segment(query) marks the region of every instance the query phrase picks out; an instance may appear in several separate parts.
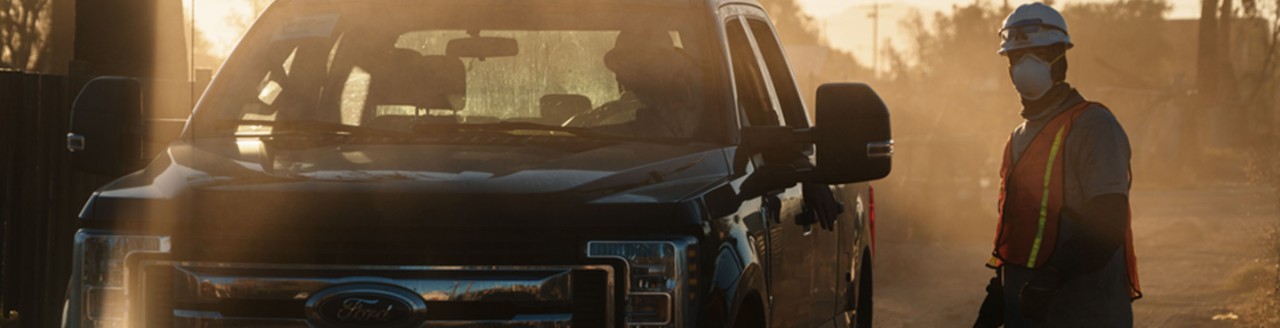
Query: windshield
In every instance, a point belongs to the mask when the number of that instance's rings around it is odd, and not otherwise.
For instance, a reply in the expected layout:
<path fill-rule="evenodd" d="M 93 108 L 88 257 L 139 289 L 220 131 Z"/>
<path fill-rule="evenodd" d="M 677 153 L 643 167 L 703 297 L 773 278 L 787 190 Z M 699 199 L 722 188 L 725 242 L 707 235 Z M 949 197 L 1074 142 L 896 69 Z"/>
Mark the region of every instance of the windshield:
<path fill-rule="evenodd" d="M 645 6 L 603 5 L 488 5 L 483 1 L 364 2 L 284 3 L 269 11 L 244 40 L 197 111 L 193 125 L 195 138 L 279 134 L 289 126 L 330 127 L 339 132 L 460 133 L 475 131 L 591 137 L 614 136 L 636 139 L 714 139 L 723 114 L 710 110 L 720 91 L 712 83 L 716 43 L 694 11 Z"/>

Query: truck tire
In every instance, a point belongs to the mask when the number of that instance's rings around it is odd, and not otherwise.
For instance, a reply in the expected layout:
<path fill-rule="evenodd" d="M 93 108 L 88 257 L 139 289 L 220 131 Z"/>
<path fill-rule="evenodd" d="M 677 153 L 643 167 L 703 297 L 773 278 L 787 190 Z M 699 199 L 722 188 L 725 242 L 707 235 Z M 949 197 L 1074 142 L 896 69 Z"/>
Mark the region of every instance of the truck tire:
<path fill-rule="evenodd" d="M 874 273 L 871 259 L 871 255 L 869 251 L 864 251 L 863 260 L 860 266 L 861 273 L 858 283 L 858 293 L 856 309 L 855 327 L 860 328 L 868 328 L 872 326 L 874 310 L 873 295 L 873 279 Z"/>
<path fill-rule="evenodd" d="M 763 315 L 764 309 L 762 305 L 754 301 L 749 301 L 743 305 L 734 321 L 733 326 L 735 328 L 764 328 L 768 326 Z"/>

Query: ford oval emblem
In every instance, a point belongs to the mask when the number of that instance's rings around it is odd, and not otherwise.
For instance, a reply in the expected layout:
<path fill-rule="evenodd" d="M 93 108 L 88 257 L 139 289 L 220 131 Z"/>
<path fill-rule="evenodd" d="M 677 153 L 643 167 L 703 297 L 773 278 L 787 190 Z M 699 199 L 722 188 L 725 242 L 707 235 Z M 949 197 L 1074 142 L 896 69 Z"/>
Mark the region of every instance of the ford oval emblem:
<path fill-rule="evenodd" d="M 307 320 L 313 327 L 369 327 L 388 328 L 419 327 L 425 319 L 427 307 L 423 299 L 412 291 L 396 286 L 372 283 L 341 284 L 322 290 L 309 298 L 305 305 Z"/>

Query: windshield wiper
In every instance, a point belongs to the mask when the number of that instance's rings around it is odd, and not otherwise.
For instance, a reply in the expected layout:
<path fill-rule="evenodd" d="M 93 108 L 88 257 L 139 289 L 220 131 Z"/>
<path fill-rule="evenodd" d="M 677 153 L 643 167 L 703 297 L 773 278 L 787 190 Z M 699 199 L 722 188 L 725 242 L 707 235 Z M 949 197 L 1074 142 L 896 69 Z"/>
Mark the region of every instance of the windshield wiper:
<path fill-rule="evenodd" d="M 412 136 L 412 134 L 396 131 L 371 128 L 324 121 L 310 120 L 273 121 L 267 120 L 227 120 L 222 122 L 222 127 L 231 128 L 242 126 L 269 126 L 274 128 L 267 134 L 251 134 L 243 135 L 237 134 L 237 136 L 264 136 L 293 133 L 313 133 L 359 135 L 398 136 L 396 137 Z"/>
<path fill-rule="evenodd" d="M 583 127 L 572 127 L 549 125 L 527 122 L 498 122 L 496 123 L 476 123 L 472 124 L 462 123 L 427 123 L 414 126 L 414 132 L 421 134 L 446 134 L 468 132 L 495 132 L 506 133 L 523 130 L 559 132 L 567 133 L 577 137 L 596 139 L 619 141 L 650 142 L 663 143 L 673 143 L 682 144 L 688 141 L 682 138 L 644 137 L 628 136 L 604 133 Z"/>
<path fill-rule="evenodd" d="M 237 133 L 237 137 L 268 137 L 286 135 L 311 135 L 316 134 L 402 138 L 409 140 L 436 135 L 447 135 L 463 133 L 499 133 L 513 136 L 513 131 L 545 131 L 566 133 L 576 137 L 613 141 L 660 143 L 669 144 L 687 144 L 688 140 L 681 138 L 625 136 L 600 132 L 590 128 L 547 125 L 528 122 L 467 123 L 425 123 L 414 126 L 413 133 L 391 130 L 379 129 L 324 121 L 308 120 L 275 121 L 265 120 L 228 120 L 219 122 L 226 128 L 235 128 L 241 126 L 269 126 L 274 128 L 268 133 Z"/>

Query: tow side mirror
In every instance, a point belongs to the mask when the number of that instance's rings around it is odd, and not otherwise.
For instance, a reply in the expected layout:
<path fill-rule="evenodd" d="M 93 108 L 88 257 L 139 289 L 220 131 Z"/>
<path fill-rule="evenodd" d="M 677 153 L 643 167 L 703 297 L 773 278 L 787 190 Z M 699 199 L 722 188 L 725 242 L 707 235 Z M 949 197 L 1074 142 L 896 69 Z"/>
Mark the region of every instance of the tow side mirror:
<path fill-rule="evenodd" d="M 137 79 L 126 77 L 100 77 L 89 81 L 76 98 L 72 107 L 70 131 L 67 135 L 67 146 L 71 154 L 72 166 L 76 169 L 92 173 L 111 176 L 120 176 L 141 169 L 145 164 L 143 153 L 144 143 L 143 89 L 141 84 Z"/>
<path fill-rule="evenodd" d="M 877 94 L 870 86 L 860 83 L 833 83 L 820 85 L 817 92 L 816 124 L 813 129 L 816 148 L 816 167 L 805 177 L 807 181 L 831 184 L 855 183 L 879 179 L 887 176 L 891 171 L 894 149 L 888 108 Z"/>

